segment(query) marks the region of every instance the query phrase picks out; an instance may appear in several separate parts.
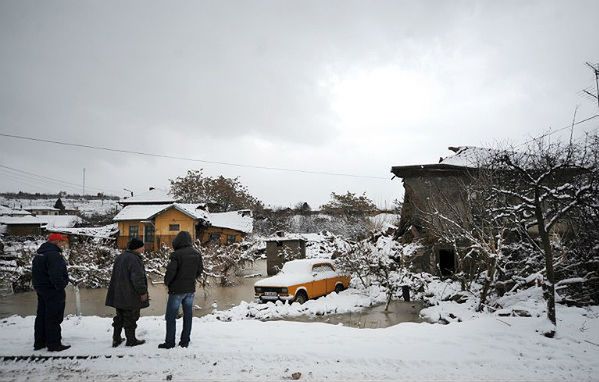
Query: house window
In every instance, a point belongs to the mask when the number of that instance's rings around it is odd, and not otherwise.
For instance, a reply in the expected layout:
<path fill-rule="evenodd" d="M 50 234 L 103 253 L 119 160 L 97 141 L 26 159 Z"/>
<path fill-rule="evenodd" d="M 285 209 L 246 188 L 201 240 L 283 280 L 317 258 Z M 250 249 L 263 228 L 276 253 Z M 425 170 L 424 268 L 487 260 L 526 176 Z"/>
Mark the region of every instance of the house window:
<path fill-rule="evenodd" d="M 228 244 L 232 244 L 236 242 L 236 236 L 234 235 L 229 235 L 228 234 L 227 239 Z"/>
<path fill-rule="evenodd" d="M 144 242 L 147 243 L 153 243 L 154 241 L 155 229 L 153 225 L 147 224 L 149 225 L 145 225 L 144 230 Z"/>
<path fill-rule="evenodd" d="M 220 240 L 221 234 L 219 233 L 211 233 L 209 237 L 209 241 L 213 243 L 217 243 L 221 241 Z"/>
<path fill-rule="evenodd" d="M 129 237 L 132 238 L 139 238 L 139 226 L 135 225 L 130 225 L 129 228 Z"/>
<path fill-rule="evenodd" d="M 180 229 L 180 225 L 178 224 L 169 224 L 169 231 L 179 231 Z"/>

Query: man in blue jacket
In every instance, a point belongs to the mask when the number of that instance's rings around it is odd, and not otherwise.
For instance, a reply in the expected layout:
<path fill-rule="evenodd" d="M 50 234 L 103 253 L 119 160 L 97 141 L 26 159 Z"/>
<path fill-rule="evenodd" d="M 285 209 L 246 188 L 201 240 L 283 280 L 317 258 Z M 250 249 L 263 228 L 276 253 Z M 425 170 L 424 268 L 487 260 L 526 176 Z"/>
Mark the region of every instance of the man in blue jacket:
<path fill-rule="evenodd" d="M 54 233 L 49 235 L 48 241 L 42 244 L 33 259 L 32 266 L 32 282 L 38 298 L 37 312 L 34 329 L 34 350 L 40 350 L 47 347 L 50 352 L 58 352 L 70 348 L 70 346 L 62 344 L 61 325 L 64 315 L 66 296 L 65 289 L 69 281 L 66 261 L 62 255 L 62 250 L 67 242 L 67 236 L 60 234 Z"/>
<path fill-rule="evenodd" d="M 193 246 L 191 234 L 186 231 L 181 231 L 175 238 L 172 243 L 174 251 L 167 266 L 164 281 L 169 293 L 167 304 L 165 317 L 166 323 L 166 333 L 165 342 L 157 347 L 164 349 L 169 349 L 175 347 L 176 327 L 176 317 L 181 304 L 183 308 L 183 326 L 179 344 L 182 347 L 188 347 L 190 341 L 190 337 L 192 326 L 192 309 L 196 285 L 196 279 L 201 276 L 203 269 L 203 264 L 201 255 Z"/>

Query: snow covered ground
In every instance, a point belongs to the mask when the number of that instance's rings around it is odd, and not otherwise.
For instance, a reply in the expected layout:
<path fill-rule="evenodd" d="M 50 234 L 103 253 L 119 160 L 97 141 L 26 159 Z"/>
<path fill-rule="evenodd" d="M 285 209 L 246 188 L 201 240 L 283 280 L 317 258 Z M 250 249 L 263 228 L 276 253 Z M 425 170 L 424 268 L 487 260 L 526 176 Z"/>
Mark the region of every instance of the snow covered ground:
<path fill-rule="evenodd" d="M 384 329 L 358 329 L 319 323 L 242 321 L 228 322 L 204 322 L 195 318 L 190 348 L 178 348 L 167 351 L 156 348 L 163 339 L 165 327 L 162 317 L 141 317 L 138 332 L 149 343 L 135 348 L 111 348 L 111 319 L 95 317 L 69 317 L 63 324 L 64 341 L 74 346 L 60 355 L 100 356 L 94 359 L 57 359 L 44 362 L 3 360 L 0 364 L 0 380 L 106 379 L 163 380 L 170 375 L 173 380 L 241 380 L 246 381 L 289 380 L 293 372 L 301 372 L 301 380 L 566 380 L 595 381 L 598 374 L 599 311 L 596 307 L 589 309 L 559 307 L 558 314 L 561 318 L 557 338 L 548 339 L 535 332 L 544 318 L 502 317 L 501 321 L 490 315 L 449 325 L 404 323 Z M 0 321 L 1 356 L 30 355 L 53 355 L 45 351 L 32 352 L 33 317 L 13 317 Z"/>
<path fill-rule="evenodd" d="M 327 314 L 341 314 L 353 312 L 359 312 L 365 308 L 384 303 L 386 296 L 383 290 L 376 286 L 372 286 L 362 291 L 351 288 L 339 293 L 332 293 L 314 300 L 309 300 L 303 304 L 295 303 L 290 304 L 279 301 L 266 303 L 248 302 L 243 301 L 238 305 L 223 311 L 215 311 L 211 314 L 201 318 L 202 322 L 252 320 L 264 320 L 283 319 L 291 317 L 324 315 Z"/>

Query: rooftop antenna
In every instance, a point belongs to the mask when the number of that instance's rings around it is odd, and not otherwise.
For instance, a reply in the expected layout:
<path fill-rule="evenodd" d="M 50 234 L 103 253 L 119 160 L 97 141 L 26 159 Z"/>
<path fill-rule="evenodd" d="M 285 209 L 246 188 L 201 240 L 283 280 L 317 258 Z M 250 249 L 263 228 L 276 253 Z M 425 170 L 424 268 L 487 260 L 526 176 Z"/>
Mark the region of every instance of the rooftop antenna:
<path fill-rule="evenodd" d="M 596 95 L 586 90 L 583 90 L 583 92 L 595 99 L 597 102 L 598 108 L 599 106 L 599 64 L 595 65 L 590 64 L 592 63 L 586 62 L 586 65 L 590 67 L 593 71 L 595 76 L 596 91 Z"/>

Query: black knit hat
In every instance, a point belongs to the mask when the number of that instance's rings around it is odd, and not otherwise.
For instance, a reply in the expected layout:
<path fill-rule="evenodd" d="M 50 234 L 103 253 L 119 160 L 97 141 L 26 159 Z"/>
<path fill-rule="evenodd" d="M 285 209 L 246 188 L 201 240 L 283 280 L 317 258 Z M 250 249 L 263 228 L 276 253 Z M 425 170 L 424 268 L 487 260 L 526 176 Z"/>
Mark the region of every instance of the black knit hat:
<path fill-rule="evenodd" d="M 134 238 L 130 240 L 128 244 L 128 249 L 131 250 L 135 250 L 140 248 L 144 246 L 144 244 L 141 240 L 137 238 Z"/>

